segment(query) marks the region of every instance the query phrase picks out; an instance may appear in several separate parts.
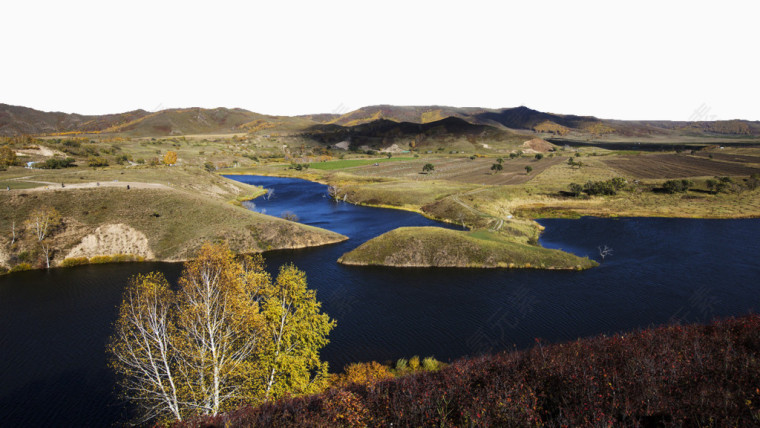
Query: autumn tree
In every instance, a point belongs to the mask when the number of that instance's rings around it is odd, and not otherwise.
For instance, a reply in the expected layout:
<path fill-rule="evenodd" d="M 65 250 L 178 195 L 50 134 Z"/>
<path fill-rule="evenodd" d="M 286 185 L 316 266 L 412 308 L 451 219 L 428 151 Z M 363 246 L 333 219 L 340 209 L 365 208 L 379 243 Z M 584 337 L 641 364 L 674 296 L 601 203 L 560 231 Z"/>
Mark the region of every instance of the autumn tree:
<path fill-rule="evenodd" d="M 328 381 L 327 363 L 319 361 L 319 350 L 328 343 L 327 336 L 336 323 L 325 314 L 320 313 L 321 304 L 316 299 L 316 291 L 307 289 L 306 274 L 291 264 L 282 267 L 274 284 L 268 291 L 262 308 L 266 321 L 268 338 L 259 357 L 265 368 L 265 380 L 264 399 L 280 398 L 287 393 L 305 394 L 319 391 Z"/>
<path fill-rule="evenodd" d="M 177 160 L 177 153 L 174 151 L 167 151 L 163 158 L 163 163 L 167 165 L 172 165 L 176 164 Z"/>
<path fill-rule="evenodd" d="M 291 265 L 283 267 L 274 284 L 260 256 L 247 256 L 237 260 L 226 246 L 205 244 L 195 260 L 186 263 L 176 293 L 171 291 L 161 274 L 138 277 L 126 291 L 110 347 L 112 366 L 120 376 L 123 395 L 138 406 L 144 420 L 157 418 L 181 420 L 192 415 L 215 415 L 247 403 L 254 404 L 285 395 L 315 392 L 324 387 L 327 377 L 327 364 L 319 360 L 319 350 L 327 344 L 327 336 L 335 323 L 322 313 L 314 291 L 307 288 L 305 274 Z"/>
<path fill-rule="evenodd" d="M 125 291 L 109 352 L 112 356 L 110 366 L 121 375 L 119 382 L 123 397 L 138 403 L 142 412 L 142 422 L 150 419 L 168 417 L 182 421 L 184 405 L 180 398 L 183 394 L 184 376 L 179 364 L 179 354 L 176 348 L 179 338 L 173 307 L 176 297 L 162 273 L 151 273 L 147 275 L 139 275 L 131 279 Z"/>

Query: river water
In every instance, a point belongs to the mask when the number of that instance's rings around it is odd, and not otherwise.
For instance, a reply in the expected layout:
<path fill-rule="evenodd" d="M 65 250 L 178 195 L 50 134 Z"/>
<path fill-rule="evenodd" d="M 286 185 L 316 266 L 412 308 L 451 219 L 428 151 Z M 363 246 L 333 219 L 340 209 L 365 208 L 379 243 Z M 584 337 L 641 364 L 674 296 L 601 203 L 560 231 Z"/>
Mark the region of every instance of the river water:
<path fill-rule="evenodd" d="M 307 273 L 309 286 L 316 289 L 323 308 L 338 324 L 322 354 L 335 372 L 351 361 L 386 361 L 417 355 L 447 360 L 492 351 L 530 346 L 536 337 L 555 342 L 673 322 L 701 322 L 717 317 L 745 314 L 760 309 L 760 265 L 760 220 L 620 219 L 541 220 L 546 229 L 540 243 L 600 260 L 597 247 L 607 245 L 614 250 L 597 268 L 581 272 L 513 270 L 354 267 L 336 264 L 338 257 L 372 237 L 401 226 L 442 225 L 411 212 L 357 206 L 328 200 L 324 185 L 296 179 L 247 176 L 229 177 L 275 190 L 270 197 L 254 199 L 248 208 L 278 216 L 287 211 L 296 214 L 300 222 L 339 232 L 351 238 L 344 242 L 317 248 L 269 252 L 265 255 L 270 271 L 275 272 L 281 264 L 292 262 Z M 182 265 L 165 263 L 138 263 L 88 266 L 17 273 L 0 277 L 0 419 L 3 425 L 64 426 L 105 426 L 124 420 L 126 408 L 115 396 L 114 380 L 106 364 L 105 347 L 125 283 L 132 274 L 161 270 L 175 283 Z"/>

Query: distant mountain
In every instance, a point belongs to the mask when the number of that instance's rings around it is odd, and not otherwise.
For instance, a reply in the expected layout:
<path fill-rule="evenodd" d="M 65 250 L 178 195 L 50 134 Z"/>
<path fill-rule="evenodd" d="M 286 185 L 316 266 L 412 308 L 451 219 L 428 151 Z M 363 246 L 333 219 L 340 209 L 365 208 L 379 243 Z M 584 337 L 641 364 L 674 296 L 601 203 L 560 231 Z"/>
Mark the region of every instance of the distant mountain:
<path fill-rule="evenodd" d="M 760 122 L 739 120 L 690 122 L 684 121 L 629 121 L 602 119 L 590 116 L 567 115 L 543 112 L 524 107 L 493 109 L 474 107 L 422 106 L 398 106 L 386 105 L 368 106 L 343 114 L 319 114 L 295 116 L 271 116 L 240 109 L 217 108 L 213 109 L 198 108 L 170 109 L 153 112 L 141 110 L 109 115 L 85 115 L 38 111 L 30 108 L 0 104 L 0 136 L 28 134 L 40 135 L 101 133 L 140 137 L 197 134 L 217 134 L 243 132 L 288 135 L 303 134 L 329 141 L 349 134 L 356 140 L 375 141 L 413 135 L 425 135 L 449 133 L 454 137 L 474 136 L 485 132 L 492 136 L 505 132 L 502 136 L 520 133 L 525 135 L 583 140 L 645 139 L 649 138 L 674 139 L 685 137 L 708 138 L 760 138 Z M 436 124 L 430 127 L 420 125 Z"/>

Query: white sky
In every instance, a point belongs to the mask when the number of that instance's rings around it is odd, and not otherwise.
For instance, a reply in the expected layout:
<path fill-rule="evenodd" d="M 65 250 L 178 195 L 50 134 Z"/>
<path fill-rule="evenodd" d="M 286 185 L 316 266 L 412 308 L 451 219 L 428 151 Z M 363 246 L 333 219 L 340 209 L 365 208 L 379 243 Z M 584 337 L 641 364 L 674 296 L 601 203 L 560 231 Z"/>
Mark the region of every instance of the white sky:
<path fill-rule="evenodd" d="M 743 118 L 760 121 L 760 98 L 758 44 L 760 40 L 760 2 L 572 1 L 466 1 L 448 3 L 441 1 L 203 1 L 8 1 L 0 7 L 0 102 L 45 110 L 96 114 L 181 107 L 238 107 L 269 114 L 339 113 L 372 104 L 508 107 L 523 105 L 543 111 L 595 115 L 604 118 L 698 120 Z"/>

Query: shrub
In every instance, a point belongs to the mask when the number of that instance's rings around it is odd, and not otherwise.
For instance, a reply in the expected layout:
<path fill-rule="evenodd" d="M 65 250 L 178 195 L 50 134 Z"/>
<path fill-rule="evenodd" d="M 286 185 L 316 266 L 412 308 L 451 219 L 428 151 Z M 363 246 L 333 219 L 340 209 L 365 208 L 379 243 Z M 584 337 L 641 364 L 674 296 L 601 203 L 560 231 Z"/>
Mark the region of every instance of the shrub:
<path fill-rule="evenodd" d="M 92 264 L 117 263 L 122 262 L 131 262 L 136 261 L 140 262 L 145 260 L 144 257 L 131 254 L 115 254 L 111 255 L 101 255 L 95 256 L 89 259 L 89 263 Z"/>
<path fill-rule="evenodd" d="M 418 370 L 420 366 L 420 360 L 418 356 L 413 356 L 409 361 L 409 368 L 414 371 Z"/>
<path fill-rule="evenodd" d="M 285 219 L 286 220 L 295 222 L 299 221 L 299 219 L 298 215 L 291 211 L 286 211 L 281 214 L 281 218 Z"/>
<path fill-rule="evenodd" d="M 14 266 L 8 271 L 10 273 L 24 271 L 31 270 L 32 266 L 28 263 L 21 263 Z"/>
<path fill-rule="evenodd" d="M 423 359 L 422 364 L 423 369 L 427 371 L 436 371 L 440 369 L 441 363 L 433 357 L 427 357 Z"/>
<path fill-rule="evenodd" d="M 17 256 L 20 261 L 24 263 L 30 263 L 34 261 L 37 257 L 36 252 L 34 251 L 21 251 Z"/>
<path fill-rule="evenodd" d="M 43 169 L 61 169 L 75 166 L 75 159 L 69 157 L 67 158 L 48 158 L 45 162 L 35 163 L 35 167 Z"/>
<path fill-rule="evenodd" d="M 90 260 L 86 257 L 75 257 L 73 258 L 68 258 L 64 259 L 61 263 L 61 267 L 70 267 L 88 264 Z"/>
<path fill-rule="evenodd" d="M 544 155 L 540 153 L 539 153 L 535 155 L 535 159 L 538 160 L 539 160 L 543 159 Z"/>
<path fill-rule="evenodd" d="M 408 360 L 403 358 L 399 358 L 396 362 L 395 366 L 396 370 L 401 371 L 406 370 L 408 366 Z"/>
<path fill-rule="evenodd" d="M 93 167 L 102 167 L 107 166 L 109 165 L 108 161 L 104 158 L 97 156 L 90 156 L 88 159 L 88 166 Z"/>
<path fill-rule="evenodd" d="M 343 374 L 336 376 L 335 385 L 346 386 L 352 384 L 369 385 L 385 379 L 393 378 L 393 376 L 388 367 L 373 361 L 368 363 L 354 363 L 347 366 Z"/>

